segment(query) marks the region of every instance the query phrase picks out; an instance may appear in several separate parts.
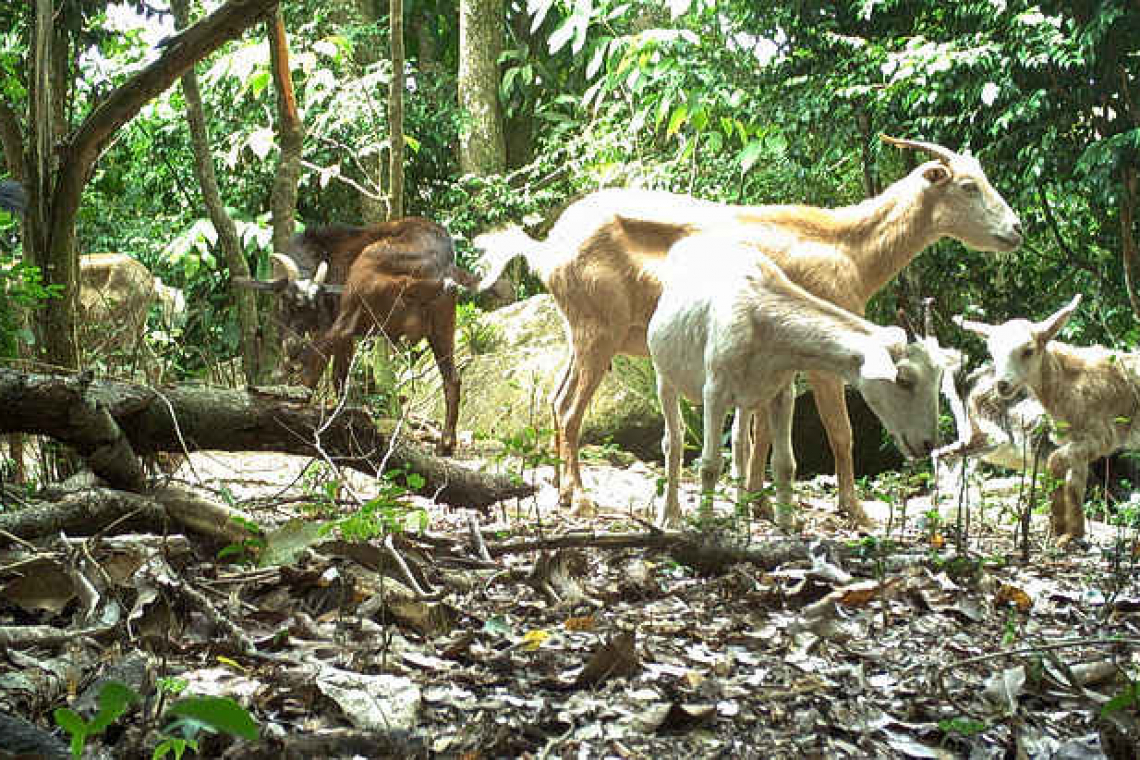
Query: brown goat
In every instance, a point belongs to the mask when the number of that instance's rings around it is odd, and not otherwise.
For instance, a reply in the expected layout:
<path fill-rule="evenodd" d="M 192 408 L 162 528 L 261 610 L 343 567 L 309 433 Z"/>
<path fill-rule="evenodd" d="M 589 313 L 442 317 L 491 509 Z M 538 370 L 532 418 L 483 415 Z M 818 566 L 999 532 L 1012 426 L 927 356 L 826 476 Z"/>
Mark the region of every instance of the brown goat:
<path fill-rule="evenodd" d="M 488 280 L 497 279 L 510 259 L 523 255 L 553 295 L 565 317 L 570 354 L 553 402 L 560 459 L 567 473 L 560 482 L 561 504 L 590 508 L 583 492 L 578 457 L 579 433 L 585 409 L 616 353 L 647 355 L 646 330 L 661 293 L 660 271 L 670 246 L 701 230 L 736 236 L 774 260 L 797 286 L 861 316 L 869 299 L 921 251 L 942 237 L 954 237 L 978 249 L 1010 251 L 1021 245 L 1020 220 L 988 182 L 977 160 L 930 143 L 885 138 L 889 143 L 930 153 L 936 160 L 922 164 L 877 197 L 847 208 L 829 209 L 801 206 L 728 206 L 664 192 L 614 189 L 598 191 L 568 206 L 544 242 L 535 241 L 519 229 L 481 234 L 473 243 L 488 252 Z M 858 522 L 867 522 L 855 490 L 851 429 L 841 379 L 828 373 L 808 374 L 836 463 L 840 508 Z M 749 490 L 759 490 L 759 471 L 768 452 L 768 431 L 758 424 L 748 483 Z M 716 267 L 716 251 L 709 251 L 709 267 Z"/>
<path fill-rule="evenodd" d="M 461 385 L 454 361 L 455 312 L 459 287 L 474 288 L 478 278 L 456 266 L 452 238 L 443 227 L 427 219 L 410 217 L 365 227 L 329 227 L 310 230 L 294 236 L 287 254 L 273 254 L 286 270 L 286 277 L 267 282 L 245 281 L 239 284 L 282 293 L 279 316 L 283 327 L 294 334 L 294 346 L 286 353 L 285 372 L 298 375 L 304 385 L 315 388 L 329 360 L 333 359 L 334 383 L 339 393 L 345 387 L 355 338 L 379 332 L 393 342 L 404 339 L 413 344 L 426 337 L 443 381 L 446 409 L 442 437 L 438 447 L 441 454 L 450 454 L 454 448 Z M 306 335 L 316 333 L 315 340 L 302 340 Z"/>

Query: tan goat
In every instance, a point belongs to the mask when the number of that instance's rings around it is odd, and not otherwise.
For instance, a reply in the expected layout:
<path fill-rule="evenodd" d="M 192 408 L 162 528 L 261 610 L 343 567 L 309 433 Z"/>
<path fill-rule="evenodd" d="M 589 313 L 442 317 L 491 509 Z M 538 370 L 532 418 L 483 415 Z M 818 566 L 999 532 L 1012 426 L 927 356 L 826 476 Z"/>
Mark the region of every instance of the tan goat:
<path fill-rule="evenodd" d="M 921 150 L 934 156 L 877 197 L 853 206 L 831 210 L 804 206 L 729 206 L 659 191 L 610 189 L 596 192 L 568 206 L 544 242 L 537 242 L 517 228 L 477 236 L 474 244 L 488 252 L 486 282 L 496 281 L 511 259 L 523 255 L 554 297 L 566 321 L 570 354 L 553 401 L 559 455 L 566 471 L 560 483 L 561 504 L 589 509 L 582 487 L 578 456 L 579 433 L 585 409 L 616 353 L 647 355 L 646 329 L 662 291 L 658 273 L 667 251 L 678 240 L 700 231 L 727 232 L 751 243 L 775 261 L 793 281 L 815 295 L 862 316 L 867 301 L 922 250 L 942 237 L 953 237 L 982 250 L 1014 251 L 1022 242 L 1020 220 L 990 184 L 977 161 L 933 144 L 883 137 L 896 146 Z M 840 507 L 859 523 L 867 521 L 855 493 L 851 430 L 841 379 L 832 374 L 812 373 L 809 377 L 836 463 Z M 766 434 L 757 436 L 753 458 L 763 463 L 769 450 Z"/>
<path fill-rule="evenodd" d="M 1040 323 L 1018 318 L 997 326 L 961 319 L 956 320 L 963 328 L 984 336 L 994 362 L 995 388 L 1002 397 L 1010 398 L 1027 387 L 1050 416 L 1064 425 L 1058 432 L 1059 447 L 1046 459 L 1046 467 L 1052 476 L 1065 479 L 1063 486 L 1054 494 L 1051 519 L 1055 535 L 1075 540 L 1085 535 L 1083 503 L 1090 461 L 1124 448 L 1140 449 L 1140 354 L 1113 351 L 1100 346 L 1078 347 L 1053 340 L 1077 308 L 1081 299 L 1078 294 L 1071 302 Z"/>

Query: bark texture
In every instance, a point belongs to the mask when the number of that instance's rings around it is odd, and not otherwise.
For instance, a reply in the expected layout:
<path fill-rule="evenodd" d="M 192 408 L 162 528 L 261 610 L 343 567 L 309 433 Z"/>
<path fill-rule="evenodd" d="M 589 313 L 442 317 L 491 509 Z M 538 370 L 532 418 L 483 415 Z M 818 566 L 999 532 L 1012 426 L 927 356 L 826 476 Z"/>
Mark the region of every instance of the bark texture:
<path fill-rule="evenodd" d="M 460 164 L 463 171 L 481 176 L 503 172 L 507 166 L 502 115 L 498 95 L 499 84 L 498 59 L 502 51 L 502 25 L 504 16 L 502 0 L 460 0 L 460 58 L 458 78 L 459 103 L 465 120 L 460 139 Z"/>
<path fill-rule="evenodd" d="M 0 368 L 0 433 L 22 432 L 46 435 L 89 452 L 112 445 L 129 444 L 129 449 L 119 448 L 109 464 L 95 471 L 117 488 L 138 491 L 138 479 L 117 471 L 131 455 L 164 452 L 184 453 L 198 450 L 275 451 L 326 458 L 336 464 L 376 475 L 382 467 L 419 473 L 426 481 L 418 492 L 445 504 L 480 508 L 511 497 L 530 495 L 534 487 L 517 484 L 507 477 L 476 472 L 430 454 L 416 444 L 383 430 L 365 409 L 350 407 L 329 411 L 265 389 L 233 390 L 197 385 L 182 385 L 158 389 L 124 382 L 86 379 L 68 375 L 37 375 Z"/>

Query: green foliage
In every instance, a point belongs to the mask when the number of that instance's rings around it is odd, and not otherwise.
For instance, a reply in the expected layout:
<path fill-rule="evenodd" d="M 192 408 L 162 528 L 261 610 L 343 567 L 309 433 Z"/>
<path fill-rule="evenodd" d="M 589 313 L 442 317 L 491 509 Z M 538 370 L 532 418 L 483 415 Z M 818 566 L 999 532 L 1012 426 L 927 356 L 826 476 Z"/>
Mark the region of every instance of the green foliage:
<path fill-rule="evenodd" d="M 497 326 L 483 319 L 482 313 L 470 303 L 459 304 L 457 311 L 457 330 L 461 344 L 466 346 L 472 355 L 478 355 L 492 353 L 501 344 L 503 339 Z"/>
<path fill-rule="evenodd" d="M 223 733 L 253 741 L 258 739 L 257 724 L 247 710 L 228 697 L 203 696 L 189 696 L 171 704 L 163 714 L 171 721 L 163 731 L 162 739 L 155 748 L 152 757 L 156 760 L 172 753 L 175 758 L 181 758 L 187 749 L 198 751 L 197 737 L 203 733 Z M 71 735 L 71 756 L 81 758 L 88 739 L 101 733 L 123 716 L 131 706 L 142 701 L 141 696 L 128 686 L 110 680 L 99 693 L 97 714 L 88 721 L 69 708 L 60 708 L 54 711 L 55 722 Z M 187 684 L 183 679 L 161 679 L 157 687 L 165 694 L 180 694 Z"/>
<path fill-rule="evenodd" d="M 40 307 L 49 299 L 58 295 L 59 286 L 46 287 L 42 285 L 39 269 L 19 260 L 11 260 L 0 254 L 0 358 L 17 358 L 20 344 L 31 345 L 34 341 L 34 335 L 25 322 L 29 313 Z"/>
<path fill-rule="evenodd" d="M 422 488 L 425 482 L 421 474 L 400 470 L 385 471 L 380 479 L 380 492 L 366 503 L 356 512 L 329 525 L 328 530 L 338 529 L 344 538 L 351 541 L 366 541 L 386 534 L 403 532 L 407 526 L 409 517 L 415 517 L 419 530 L 426 530 L 429 518 L 425 510 L 413 506 L 407 500 L 408 495 Z"/>
<path fill-rule="evenodd" d="M 89 721 L 85 720 L 77 713 L 69 708 L 58 708 L 53 713 L 56 723 L 71 735 L 70 745 L 72 756 L 76 758 L 81 757 L 88 738 L 103 732 L 129 709 L 131 705 L 141 701 L 141 697 L 132 688 L 117 682 L 112 681 L 105 683 L 97 698 L 98 708 L 96 714 Z"/>

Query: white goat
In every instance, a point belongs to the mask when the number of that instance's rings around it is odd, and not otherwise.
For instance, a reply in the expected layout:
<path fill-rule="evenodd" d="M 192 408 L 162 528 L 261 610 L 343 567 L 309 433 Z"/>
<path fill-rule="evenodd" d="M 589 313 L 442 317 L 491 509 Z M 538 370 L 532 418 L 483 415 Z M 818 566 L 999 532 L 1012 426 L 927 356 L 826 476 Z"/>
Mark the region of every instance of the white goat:
<path fill-rule="evenodd" d="M 1028 473 L 1039 459 L 1041 464 L 1056 447 L 1047 434 L 1047 414 L 1038 400 L 1025 388 L 1008 398 L 1001 396 L 996 390 L 996 377 L 993 364 L 988 362 L 965 377 L 961 389 L 955 381 L 955 375 L 960 372 L 964 359 L 960 355 L 952 357 L 944 367 L 943 392 L 949 402 L 956 424 L 958 440 L 937 450 L 932 455 L 935 462 L 939 491 L 952 496 L 959 493 L 965 479 L 970 481 L 979 462 L 1023 473 Z M 969 501 L 980 501 L 980 492 L 968 486 Z M 959 353 L 951 350 L 944 350 L 947 355 Z"/>
<path fill-rule="evenodd" d="M 1064 478 L 1064 483 L 1053 496 L 1051 521 L 1054 534 L 1065 540 L 1083 538 L 1085 527 L 1083 505 L 1089 462 L 1120 449 L 1140 446 L 1140 354 L 1118 352 L 1099 346 L 1077 347 L 1053 340 L 1078 307 L 1081 297 L 1077 294 L 1070 303 L 1039 323 L 1017 318 L 997 326 L 957 318 L 959 326 L 984 336 L 995 367 L 995 389 L 1002 398 L 1009 398 L 1026 386 L 1041 403 L 1047 413 L 1063 425 L 1058 431 L 1060 446 L 1047 457 L 1046 468 L 1053 477 Z"/>
<path fill-rule="evenodd" d="M 790 279 L 808 291 L 853 313 L 862 314 L 869 299 L 921 251 L 943 237 L 952 237 L 978 249 L 1012 251 L 1021 244 L 1020 219 L 988 182 L 977 160 L 930 143 L 883 138 L 892 145 L 924 151 L 934 157 L 872 199 L 851 207 L 828 209 L 803 206 L 728 206 L 664 192 L 636 190 L 601 190 L 573 203 L 561 216 L 544 243 L 536 241 L 518 229 L 482 234 L 473 243 L 487 252 L 488 273 L 483 282 L 495 282 L 512 258 L 524 255 L 556 301 L 566 321 L 570 357 L 564 369 L 553 402 L 559 456 L 564 469 L 560 482 L 560 502 L 586 512 L 591 506 L 583 491 L 578 454 L 581 423 L 588 403 L 617 353 L 646 355 L 646 329 L 662 289 L 657 273 L 670 247 L 682 238 L 704 231 L 723 232 L 746 239 L 783 269 Z M 867 522 L 855 492 L 851 429 L 841 380 L 829 372 L 808 376 L 836 463 L 840 508 L 858 522 Z M 756 435 L 749 486 L 757 491 L 769 444 L 763 431 Z M 722 265 L 708 260 L 706 271 Z"/>
<path fill-rule="evenodd" d="M 667 426 L 663 444 L 668 469 L 668 492 L 657 522 L 670 526 L 679 522 L 678 480 L 683 444 L 679 404 L 680 395 L 703 404 L 703 447 L 700 467 L 702 492 L 710 493 L 721 473 L 720 441 L 725 415 L 731 406 L 767 421 L 772 434 L 774 479 L 777 489 L 777 523 L 788 529 L 793 523 L 792 483 L 796 467 L 791 445 L 792 381 L 796 371 L 823 371 L 837 374 L 857 387 L 909 458 L 927 454 L 933 449 L 938 423 L 938 391 L 941 373 L 925 343 L 907 344 L 903 329 L 879 327 L 812 294 L 790 281 L 773 262 L 746 243 L 713 233 L 685 237 L 670 249 L 661 298 L 647 331 L 648 347 L 657 373 L 658 391 Z M 734 457 L 745 441 L 734 436 Z M 709 256 L 717 255 L 717 266 L 709 268 Z"/>

